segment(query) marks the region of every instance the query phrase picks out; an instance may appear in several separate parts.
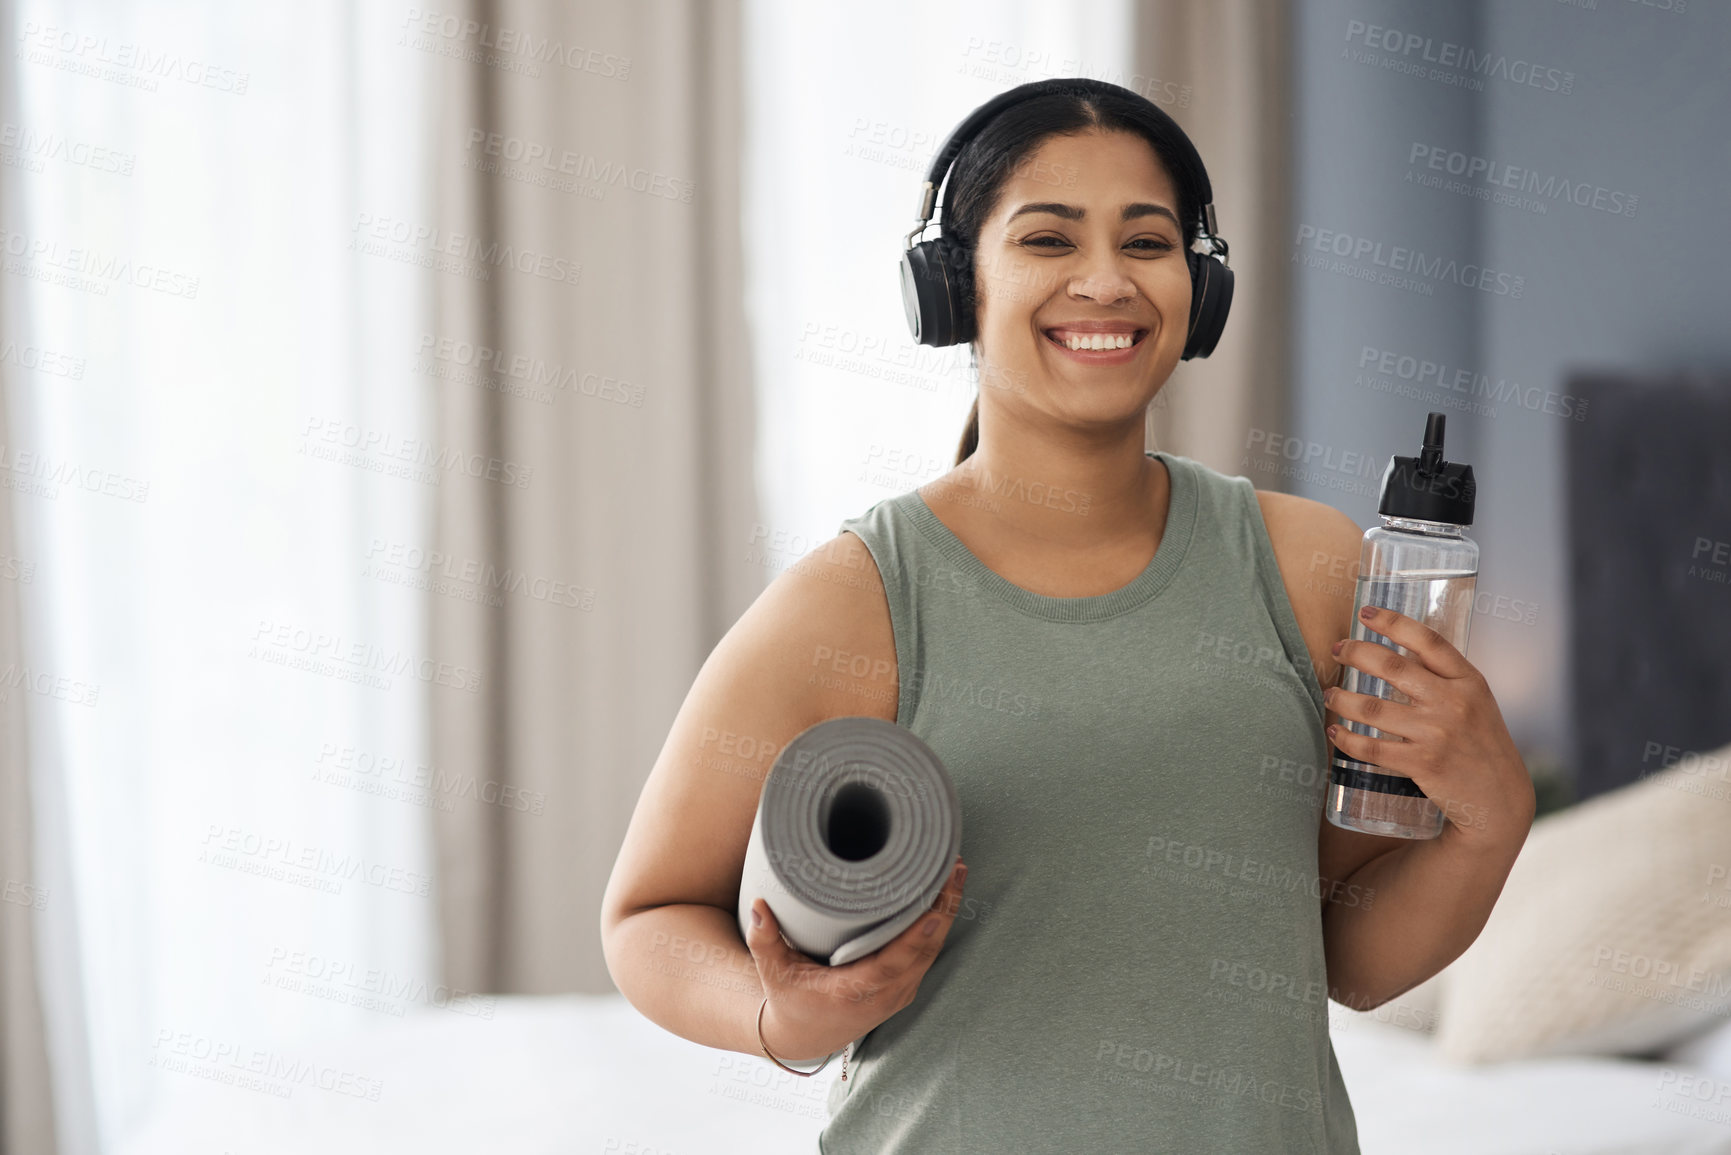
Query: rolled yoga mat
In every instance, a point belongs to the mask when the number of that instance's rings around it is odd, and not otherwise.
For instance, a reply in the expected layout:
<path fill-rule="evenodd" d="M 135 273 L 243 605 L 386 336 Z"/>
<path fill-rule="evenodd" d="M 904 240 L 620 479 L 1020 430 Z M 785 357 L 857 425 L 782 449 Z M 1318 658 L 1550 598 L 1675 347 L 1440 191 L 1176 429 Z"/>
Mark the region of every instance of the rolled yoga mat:
<path fill-rule="evenodd" d="M 922 740 L 901 726 L 874 717 L 850 716 L 827 720 L 803 730 L 779 753 L 766 779 L 748 842 L 737 909 L 742 936 L 746 936 L 753 900 L 764 897 L 790 944 L 818 961 L 839 966 L 875 951 L 921 917 L 945 886 L 961 845 L 961 815 L 957 791 L 940 759 Z"/>

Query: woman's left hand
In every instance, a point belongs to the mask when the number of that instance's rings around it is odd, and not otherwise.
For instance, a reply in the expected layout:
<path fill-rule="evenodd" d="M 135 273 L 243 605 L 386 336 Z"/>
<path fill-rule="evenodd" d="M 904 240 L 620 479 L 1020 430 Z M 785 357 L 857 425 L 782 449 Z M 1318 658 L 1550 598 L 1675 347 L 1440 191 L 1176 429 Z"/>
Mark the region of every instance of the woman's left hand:
<path fill-rule="evenodd" d="M 1375 641 L 1344 639 L 1333 648 L 1338 662 L 1384 681 L 1408 697 L 1410 704 L 1329 687 L 1323 701 L 1340 717 L 1373 727 L 1386 735 L 1380 739 L 1356 733 L 1346 726 L 1329 725 L 1327 735 L 1341 754 L 1410 777 L 1461 834 L 1517 849 L 1530 829 L 1536 806 L 1533 784 L 1484 677 L 1449 641 L 1431 628 L 1391 609 L 1367 606 L 1359 618 L 1367 628 L 1409 651 L 1405 656 Z"/>

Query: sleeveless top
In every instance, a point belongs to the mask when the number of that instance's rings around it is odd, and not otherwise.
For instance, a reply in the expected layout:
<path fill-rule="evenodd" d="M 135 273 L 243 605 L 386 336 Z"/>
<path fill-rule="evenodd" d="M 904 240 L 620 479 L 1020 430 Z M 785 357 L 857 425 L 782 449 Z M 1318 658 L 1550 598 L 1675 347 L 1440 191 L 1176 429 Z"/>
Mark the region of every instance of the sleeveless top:
<path fill-rule="evenodd" d="M 865 542 L 878 567 L 890 608 L 900 683 L 897 719 L 939 754 L 959 790 L 967 877 L 960 912 L 911 1004 L 857 1040 L 847 1082 L 832 1081 L 818 1150 L 826 1155 L 1111 1151 L 1296 1155 L 1358 1155 L 1356 1122 L 1329 1037 L 1317 853 L 1326 764 L 1322 698 L 1248 478 L 1226 476 L 1183 456 L 1151 451 L 1170 472 L 1170 509 L 1156 554 L 1139 577 L 1109 594 L 1072 598 L 1038 595 L 992 572 L 911 489 L 841 523 Z M 969 501 L 1054 500 L 1049 494 L 1005 484 L 973 490 Z"/>

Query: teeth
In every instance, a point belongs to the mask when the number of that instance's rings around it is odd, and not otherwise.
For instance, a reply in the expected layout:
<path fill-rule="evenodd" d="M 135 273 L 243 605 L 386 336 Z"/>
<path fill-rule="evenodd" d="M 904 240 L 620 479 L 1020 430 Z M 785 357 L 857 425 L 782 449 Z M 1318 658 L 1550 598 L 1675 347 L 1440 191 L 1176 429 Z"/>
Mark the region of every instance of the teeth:
<path fill-rule="evenodd" d="M 1125 348 L 1134 343 L 1133 334 L 1109 334 L 1095 333 L 1086 335 L 1071 333 L 1061 337 L 1070 350 L 1091 349 L 1095 350 Z"/>

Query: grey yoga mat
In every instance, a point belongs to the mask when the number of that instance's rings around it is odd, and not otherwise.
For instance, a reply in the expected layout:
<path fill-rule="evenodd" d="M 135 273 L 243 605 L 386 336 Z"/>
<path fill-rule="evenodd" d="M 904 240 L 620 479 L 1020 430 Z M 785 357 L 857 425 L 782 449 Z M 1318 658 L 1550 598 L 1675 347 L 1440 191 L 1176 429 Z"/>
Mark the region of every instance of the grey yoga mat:
<path fill-rule="evenodd" d="M 821 722 L 797 734 L 777 756 L 762 790 L 747 848 L 737 910 L 742 936 L 747 934 L 753 900 L 764 897 L 790 944 L 818 961 L 840 966 L 875 951 L 919 918 L 945 886 L 961 845 L 961 813 L 956 789 L 940 759 L 923 741 L 902 726 L 873 717 L 847 716 Z"/>

